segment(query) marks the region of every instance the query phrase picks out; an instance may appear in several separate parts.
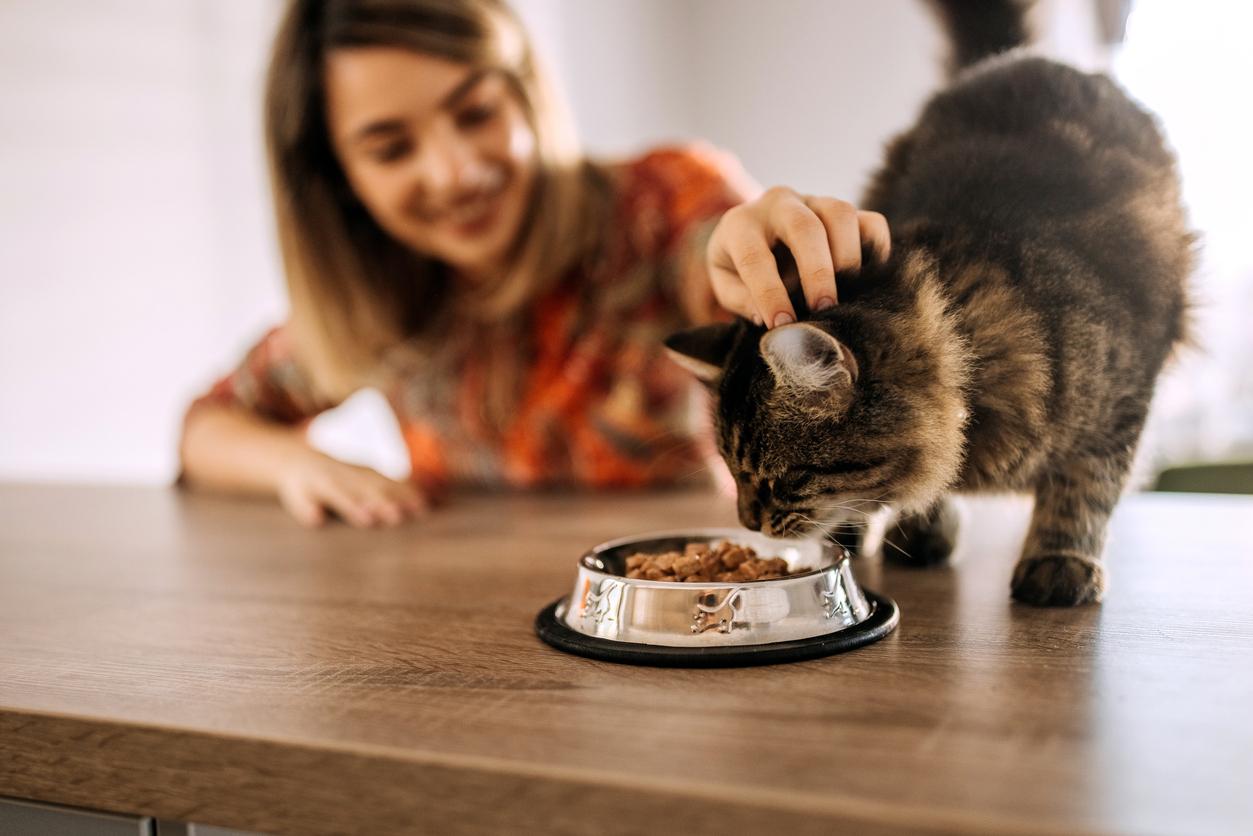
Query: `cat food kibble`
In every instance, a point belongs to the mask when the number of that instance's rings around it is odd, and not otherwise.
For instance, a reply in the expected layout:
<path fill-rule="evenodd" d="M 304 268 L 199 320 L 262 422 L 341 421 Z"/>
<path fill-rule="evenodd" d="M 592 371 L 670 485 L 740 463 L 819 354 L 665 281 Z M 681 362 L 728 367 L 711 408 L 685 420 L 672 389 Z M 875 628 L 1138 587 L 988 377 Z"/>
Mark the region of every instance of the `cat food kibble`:
<path fill-rule="evenodd" d="M 780 578 L 790 575 L 786 561 L 779 557 L 763 558 L 758 556 L 752 548 L 724 541 L 716 543 L 688 543 L 683 552 L 674 551 L 658 554 L 636 553 L 626 559 L 627 578 L 680 582 L 740 582 Z"/>

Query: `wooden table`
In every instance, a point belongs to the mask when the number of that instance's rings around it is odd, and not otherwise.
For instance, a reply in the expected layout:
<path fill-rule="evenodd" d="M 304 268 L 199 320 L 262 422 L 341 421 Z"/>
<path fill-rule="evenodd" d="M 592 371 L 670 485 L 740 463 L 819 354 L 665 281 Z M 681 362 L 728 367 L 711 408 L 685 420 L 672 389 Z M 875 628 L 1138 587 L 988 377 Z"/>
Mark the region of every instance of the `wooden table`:
<path fill-rule="evenodd" d="M 1110 547 L 1112 590 L 1103 606 L 1068 610 L 1012 605 L 1006 589 L 1028 508 L 1018 500 L 972 502 L 957 567 L 912 571 L 863 558 L 856 569 L 863 584 L 896 598 L 903 612 L 898 632 L 878 644 L 824 660 L 734 671 L 631 668 L 564 655 L 540 643 L 531 632 L 534 613 L 568 589 L 576 555 L 597 541 L 650 529 L 732 523 L 728 501 L 697 495 L 466 497 L 424 522 L 392 531 L 302 530 L 273 505 L 148 489 L 5 485 L 0 488 L 0 794 L 265 832 L 596 833 L 1058 832 L 1231 833 L 1253 831 L 1253 499 L 1158 494 L 1129 497 L 1117 512 Z"/>

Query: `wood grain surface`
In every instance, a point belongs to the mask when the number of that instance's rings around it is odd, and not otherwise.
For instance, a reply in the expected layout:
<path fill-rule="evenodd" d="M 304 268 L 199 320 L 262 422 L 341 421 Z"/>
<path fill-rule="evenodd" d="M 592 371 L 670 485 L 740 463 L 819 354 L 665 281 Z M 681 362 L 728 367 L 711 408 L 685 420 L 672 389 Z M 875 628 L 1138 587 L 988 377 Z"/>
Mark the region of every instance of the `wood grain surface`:
<path fill-rule="evenodd" d="M 964 538 L 954 567 L 918 571 L 860 558 L 856 571 L 863 584 L 897 599 L 903 614 L 898 632 L 877 644 L 826 660 L 739 670 L 672 670 L 629 667 L 569 657 L 538 642 L 531 627 L 535 612 L 569 590 L 577 555 L 599 541 L 655 529 L 734 523 L 730 502 L 702 494 L 462 497 L 427 520 L 390 531 L 302 530 L 274 505 L 153 489 L 0 485 L 0 794 L 275 833 L 790 833 L 985 832 L 1238 833 L 1253 829 L 1253 499 L 1159 494 L 1128 497 L 1115 515 L 1109 555 L 1113 586 L 1104 605 L 1070 610 L 1032 608 L 1010 602 L 1007 586 L 1029 507 L 1017 499 L 988 499 L 964 505 Z"/>

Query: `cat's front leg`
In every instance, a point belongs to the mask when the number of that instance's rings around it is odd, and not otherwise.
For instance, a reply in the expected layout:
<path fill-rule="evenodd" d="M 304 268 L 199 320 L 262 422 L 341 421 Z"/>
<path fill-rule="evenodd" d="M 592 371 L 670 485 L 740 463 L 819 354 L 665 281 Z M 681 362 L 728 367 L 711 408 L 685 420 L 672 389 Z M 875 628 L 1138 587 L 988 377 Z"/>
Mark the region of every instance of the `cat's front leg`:
<path fill-rule="evenodd" d="M 945 497 L 925 513 L 907 515 L 889 524 L 883 539 L 883 555 L 887 559 L 913 566 L 933 566 L 948 561 L 955 547 L 959 525 L 959 516 L 950 498 Z"/>
<path fill-rule="evenodd" d="M 1038 605 L 1074 605 L 1100 601 L 1106 587 L 1106 572 L 1101 558 L 1109 517 L 1119 497 L 1129 468 L 1130 448 L 1120 454 L 1085 453 L 1075 456 L 1043 477 L 1036 486 L 1036 503 L 1023 553 L 1015 568 L 1011 583 L 1012 596 L 1017 600 Z"/>

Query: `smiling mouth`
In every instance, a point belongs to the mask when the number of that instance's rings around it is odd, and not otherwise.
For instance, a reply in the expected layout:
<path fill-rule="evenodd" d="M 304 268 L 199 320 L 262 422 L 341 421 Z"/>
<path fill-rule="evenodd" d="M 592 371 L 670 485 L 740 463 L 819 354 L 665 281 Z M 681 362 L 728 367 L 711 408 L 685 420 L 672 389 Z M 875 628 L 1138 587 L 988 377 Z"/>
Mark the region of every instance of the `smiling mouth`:
<path fill-rule="evenodd" d="M 500 192 L 477 199 L 472 202 L 448 211 L 441 215 L 439 222 L 454 227 L 464 227 L 478 225 L 490 216 L 498 203 Z"/>
<path fill-rule="evenodd" d="M 483 226 L 492 219 L 512 179 L 502 171 L 476 193 L 472 193 L 445 208 L 420 210 L 415 215 L 425 223 L 449 227 L 459 231 L 464 231 Z"/>

